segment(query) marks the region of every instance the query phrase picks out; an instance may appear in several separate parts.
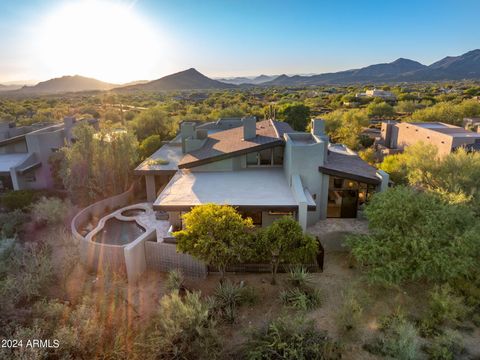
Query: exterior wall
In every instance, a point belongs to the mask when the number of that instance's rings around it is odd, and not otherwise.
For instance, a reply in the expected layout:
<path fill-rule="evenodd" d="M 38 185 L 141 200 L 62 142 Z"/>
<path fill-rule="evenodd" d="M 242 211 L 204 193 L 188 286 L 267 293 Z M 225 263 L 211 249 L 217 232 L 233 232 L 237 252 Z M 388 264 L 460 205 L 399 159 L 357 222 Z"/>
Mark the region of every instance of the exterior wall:
<path fill-rule="evenodd" d="M 152 229 L 140 237 L 135 241 L 129 244 L 124 247 L 124 253 L 128 282 L 131 284 L 135 283 L 142 274 L 146 271 L 147 267 L 145 251 L 145 242 L 150 241 L 157 241 L 156 229 Z"/>
<path fill-rule="evenodd" d="M 299 175 L 304 188 L 308 189 L 310 193 L 315 199 L 316 207 L 316 211 L 308 211 L 307 216 L 307 225 L 313 224 L 323 216 L 328 202 L 328 196 L 322 196 L 325 192 L 325 185 L 328 189 L 328 177 L 326 177 L 319 171 L 319 167 L 323 165 L 327 152 L 328 140 L 326 137 L 308 134 L 301 134 L 313 137 L 314 142 L 310 144 L 296 144 L 293 138 L 296 134 L 285 134 L 286 142 L 284 157 L 284 171 L 288 183 L 292 187 L 293 175 Z M 299 210 L 299 217 L 301 216 Z"/>
<path fill-rule="evenodd" d="M 87 240 L 85 237 L 80 234 L 78 230 L 81 226 L 89 221 L 93 217 L 99 217 L 103 215 L 107 209 L 119 208 L 127 205 L 133 197 L 135 183 L 130 188 L 130 189 L 123 193 L 97 202 L 81 210 L 72 220 L 71 225 L 71 229 L 73 236 L 79 244 L 80 248 L 80 253 L 83 261 L 90 269 L 95 270 L 105 267 L 118 271 L 126 271 L 125 257 L 124 252 L 124 246 L 103 244 Z"/>
<path fill-rule="evenodd" d="M 405 147 L 409 146 L 421 141 L 435 145 L 438 149 L 439 155 L 445 155 L 451 152 L 452 146 L 452 136 L 427 129 L 407 123 L 401 123 L 396 125 L 398 132 L 397 141 L 395 145 L 400 149 L 404 150 Z"/>
<path fill-rule="evenodd" d="M 149 269 L 166 272 L 175 269 L 181 269 L 186 276 L 205 278 L 208 272 L 205 264 L 197 260 L 189 255 L 177 252 L 175 244 L 170 244 L 148 241 L 144 241 L 145 249 L 146 267 Z"/>

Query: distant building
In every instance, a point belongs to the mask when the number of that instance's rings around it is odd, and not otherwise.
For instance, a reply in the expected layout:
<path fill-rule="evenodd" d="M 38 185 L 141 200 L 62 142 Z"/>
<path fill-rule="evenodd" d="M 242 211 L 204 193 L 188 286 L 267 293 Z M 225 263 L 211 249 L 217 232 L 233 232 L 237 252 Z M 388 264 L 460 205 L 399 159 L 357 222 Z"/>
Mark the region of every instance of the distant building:
<path fill-rule="evenodd" d="M 479 117 L 475 117 L 473 118 L 464 118 L 463 121 L 463 126 L 465 129 L 475 131 L 480 132 L 480 119 Z"/>
<path fill-rule="evenodd" d="M 465 147 L 469 150 L 476 150 L 480 145 L 480 133 L 473 132 L 460 127 L 439 122 L 412 123 L 404 122 L 387 121 L 382 123 L 380 138 L 377 142 L 377 147 L 383 155 L 401 152 L 407 147 L 421 141 L 435 145 L 438 149 L 439 156 L 445 155 L 461 147 Z"/>
<path fill-rule="evenodd" d="M 53 188 L 53 180 L 50 169 L 49 160 L 51 154 L 72 141 L 72 130 L 78 123 L 75 118 L 69 117 L 65 117 L 64 123 L 52 125 L 38 124 L 26 127 L 17 128 L 13 125 L 0 125 L 0 191 L 11 189 L 14 190 Z M 96 127 L 97 121 L 94 119 L 90 120 L 86 120 Z"/>
<path fill-rule="evenodd" d="M 375 89 L 371 90 L 368 90 L 367 89 L 365 93 L 360 93 L 356 94 L 356 97 L 367 97 L 380 98 L 386 101 L 395 101 L 396 97 L 392 92 L 383 90 Z"/>

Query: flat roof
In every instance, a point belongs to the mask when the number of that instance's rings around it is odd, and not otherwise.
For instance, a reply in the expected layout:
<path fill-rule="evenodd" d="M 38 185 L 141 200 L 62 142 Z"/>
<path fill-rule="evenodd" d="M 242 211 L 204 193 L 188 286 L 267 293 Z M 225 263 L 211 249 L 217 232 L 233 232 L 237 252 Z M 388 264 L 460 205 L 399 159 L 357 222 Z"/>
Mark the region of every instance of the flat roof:
<path fill-rule="evenodd" d="M 172 211 L 187 210 L 193 206 L 207 203 L 226 204 L 234 206 L 268 209 L 288 208 L 292 210 L 296 209 L 298 205 L 286 180 L 283 169 L 279 168 L 269 168 L 267 169 L 251 169 L 229 172 L 192 172 L 188 170 L 180 170 L 171 180 L 153 204 L 154 208 L 158 210 L 168 210 Z"/>
<path fill-rule="evenodd" d="M 0 154 L 0 173 L 8 173 L 10 172 L 10 168 L 20 165 L 22 163 L 28 158 L 29 154 L 27 153 L 12 153 L 10 154 Z"/>
<path fill-rule="evenodd" d="M 480 138 L 480 133 L 473 132 L 465 129 L 461 127 L 449 124 L 438 122 L 421 123 L 415 122 L 417 123 L 411 123 L 409 124 L 433 131 L 453 137 L 460 137 L 462 138 L 467 137 Z"/>
<path fill-rule="evenodd" d="M 172 142 L 164 145 L 155 152 L 138 166 L 135 170 L 135 174 L 139 174 L 150 173 L 148 174 L 161 173 L 167 171 L 178 171 L 178 164 L 184 155 L 182 151 L 181 143 Z M 161 161 L 162 160 L 168 161 L 168 163 L 162 164 Z"/>

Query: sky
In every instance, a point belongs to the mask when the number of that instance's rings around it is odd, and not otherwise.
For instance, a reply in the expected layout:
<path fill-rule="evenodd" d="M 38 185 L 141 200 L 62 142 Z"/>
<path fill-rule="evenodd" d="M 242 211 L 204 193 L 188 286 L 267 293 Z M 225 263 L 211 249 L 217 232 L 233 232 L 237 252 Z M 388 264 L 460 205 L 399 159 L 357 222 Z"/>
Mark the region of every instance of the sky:
<path fill-rule="evenodd" d="M 263 74 L 303 74 L 339 71 L 390 61 L 403 57 L 429 64 L 446 56 L 455 56 L 480 47 L 480 28 L 478 24 L 480 1 L 476 0 L 366 0 L 362 1 L 240 0 L 0 0 L 0 83 L 38 81 L 60 76 L 77 74 L 116 83 L 138 80 L 152 80 L 168 74 L 193 67 L 210 77 L 249 76 Z"/>

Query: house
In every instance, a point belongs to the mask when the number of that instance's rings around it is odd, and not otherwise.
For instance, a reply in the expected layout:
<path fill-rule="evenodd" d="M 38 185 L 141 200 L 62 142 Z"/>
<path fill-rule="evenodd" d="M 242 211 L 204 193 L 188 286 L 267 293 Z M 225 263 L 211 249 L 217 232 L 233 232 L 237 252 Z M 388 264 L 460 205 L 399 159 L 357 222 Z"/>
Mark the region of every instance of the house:
<path fill-rule="evenodd" d="M 382 99 L 386 101 L 395 101 L 396 97 L 392 92 L 384 90 L 374 89 L 372 90 L 366 90 L 365 93 L 360 93 L 356 94 L 356 97 L 365 97 L 378 98 Z"/>
<path fill-rule="evenodd" d="M 30 189 L 41 189 L 53 187 L 53 178 L 50 170 L 49 159 L 51 154 L 72 141 L 72 130 L 78 123 L 75 118 L 70 117 L 66 117 L 63 123 L 53 125 L 37 124 L 32 126 L 17 128 L 12 125 L 4 126 L 0 126 L 0 191 L 11 189 L 15 190 Z M 87 120 L 94 125 L 96 125 L 96 120 Z"/>
<path fill-rule="evenodd" d="M 480 133 L 476 133 L 457 126 L 438 122 L 411 123 L 405 122 L 387 121 L 382 123 L 380 138 L 377 142 L 377 147 L 382 154 L 386 155 L 403 151 L 406 147 L 420 141 L 434 145 L 438 148 L 438 152 L 440 156 L 446 155 L 460 147 L 466 147 L 467 149 L 474 150 L 480 147 Z"/>
<path fill-rule="evenodd" d="M 364 161 L 354 152 L 344 147 L 331 145 L 324 130 L 324 121 L 319 119 L 313 120 L 311 133 L 293 131 L 287 123 L 271 120 L 256 121 L 255 117 L 247 117 L 240 119 L 222 119 L 213 123 L 201 124 L 194 122 L 183 122 L 177 137 L 159 149 L 135 169 L 135 174 L 145 177 L 147 198 L 157 213 L 167 214 L 173 230 L 181 228 L 181 215 L 197 205 L 208 203 L 226 204 L 236 207 L 240 213 L 253 219 L 255 226 L 266 226 L 279 217 L 288 214 L 294 215 L 304 229 L 320 220 L 329 217 L 356 217 L 359 208 L 373 192 L 386 189 L 388 182 L 388 174 L 377 170 Z"/>
<path fill-rule="evenodd" d="M 465 129 L 475 131 L 480 132 L 480 118 L 478 117 L 473 117 L 471 118 L 464 118 L 463 121 L 463 126 Z"/>

